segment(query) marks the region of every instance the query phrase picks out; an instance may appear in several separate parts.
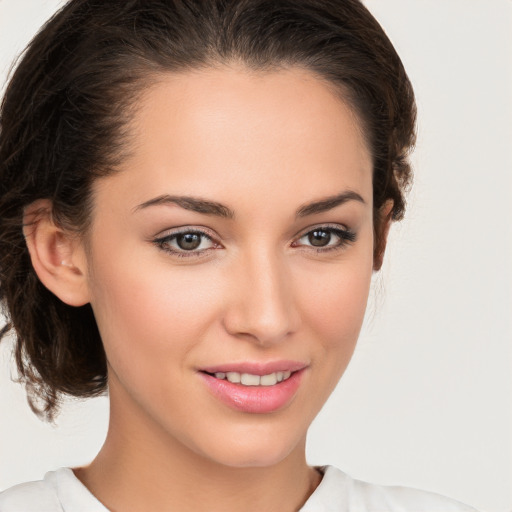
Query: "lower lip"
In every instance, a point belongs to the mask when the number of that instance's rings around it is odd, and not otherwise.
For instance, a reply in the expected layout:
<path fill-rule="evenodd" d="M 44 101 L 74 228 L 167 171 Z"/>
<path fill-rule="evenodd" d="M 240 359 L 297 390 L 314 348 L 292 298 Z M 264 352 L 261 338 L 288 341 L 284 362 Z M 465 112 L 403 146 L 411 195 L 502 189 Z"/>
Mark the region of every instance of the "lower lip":
<path fill-rule="evenodd" d="M 256 414 L 272 413 L 281 409 L 291 402 L 299 387 L 304 369 L 295 372 L 287 379 L 277 384 L 270 386 L 246 386 L 219 379 L 206 373 L 201 372 L 200 374 L 210 391 L 225 404 L 239 411 Z"/>

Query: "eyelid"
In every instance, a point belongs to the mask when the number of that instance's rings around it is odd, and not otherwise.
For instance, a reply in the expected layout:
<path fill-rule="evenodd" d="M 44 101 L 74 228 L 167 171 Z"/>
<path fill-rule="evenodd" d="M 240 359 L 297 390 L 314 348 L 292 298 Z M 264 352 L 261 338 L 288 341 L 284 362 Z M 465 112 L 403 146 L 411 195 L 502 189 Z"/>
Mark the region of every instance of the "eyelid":
<path fill-rule="evenodd" d="M 179 257 L 199 257 L 207 255 L 212 250 L 223 246 L 217 240 L 217 236 L 211 234 L 211 230 L 204 227 L 188 226 L 182 226 L 167 230 L 153 238 L 152 242 L 162 250 L 172 255 Z M 349 228 L 342 224 L 325 223 L 307 227 L 295 236 L 292 243 L 292 247 L 306 248 L 319 253 L 338 250 L 342 250 L 346 246 L 356 240 L 356 233 Z M 201 235 L 210 241 L 214 246 L 198 250 L 196 249 L 188 250 L 172 248 L 167 242 L 171 240 L 175 240 L 179 235 L 188 233 Z M 301 239 L 316 230 L 324 230 L 332 233 L 339 238 L 339 242 L 334 245 L 318 246 L 296 243 Z"/>
<path fill-rule="evenodd" d="M 207 228 L 192 226 L 183 226 L 181 227 L 173 228 L 162 232 L 152 239 L 152 243 L 156 245 L 162 250 L 172 255 L 179 257 L 200 257 L 205 255 L 214 249 L 217 249 L 221 244 L 217 241 L 217 237 L 210 232 Z M 214 246 L 198 250 L 187 250 L 172 248 L 165 242 L 175 239 L 182 234 L 190 234 L 197 234 L 209 240 Z"/>
<path fill-rule="evenodd" d="M 350 228 L 343 224 L 337 223 L 332 223 L 326 222 L 328 223 L 321 223 L 313 225 L 303 229 L 296 235 L 295 235 L 294 239 L 298 239 L 311 232 L 315 230 L 318 230 L 323 228 L 326 229 L 342 231 L 348 233 L 353 233 Z"/>
<path fill-rule="evenodd" d="M 356 241 L 357 237 L 356 233 L 346 226 L 342 224 L 326 223 L 308 227 L 295 237 L 292 245 L 297 243 L 300 239 L 317 230 L 324 230 L 335 234 L 340 240 L 336 245 L 318 246 L 297 244 L 298 247 L 304 247 L 308 249 L 312 249 L 320 253 L 335 250 L 341 250 L 346 246 Z"/>
<path fill-rule="evenodd" d="M 215 241 L 219 237 L 210 229 L 203 226 L 189 225 L 184 225 L 167 229 L 158 233 L 154 238 L 154 240 L 166 238 L 182 234 L 189 233 L 196 233 L 201 234 Z"/>

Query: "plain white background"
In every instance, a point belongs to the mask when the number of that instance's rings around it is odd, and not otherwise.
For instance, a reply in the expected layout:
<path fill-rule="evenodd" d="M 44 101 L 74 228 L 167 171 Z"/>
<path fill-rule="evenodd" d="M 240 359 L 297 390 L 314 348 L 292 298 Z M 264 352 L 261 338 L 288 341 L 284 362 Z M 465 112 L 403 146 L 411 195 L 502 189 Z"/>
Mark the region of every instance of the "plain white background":
<path fill-rule="evenodd" d="M 359 478 L 381 483 L 402 484 L 436 491 L 490 512 L 512 511 L 512 349 L 512 205 L 512 0 L 366 0 L 366 4 L 381 23 L 397 48 L 415 87 L 419 110 L 419 139 L 414 159 L 416 177 L 406 221 L 394 226 L 384 268 L 375 280 L 368 315 L 354 359 L 339 386 L 312 427 L 308 447 L 309 461 L 314 464 L 333 464 Z M 23 390 L 9 380 L 12 369 L 9 343 L 0 344 L 0 490 L 25 480 L 38 479 L 49 469 L 83 464 L 92 459 L 106 434 L 108 399 L 68 403 L 55 428 L 38 421 L 27 407 Z M 57 0 L 0 0 L 0 80 L 3 86 L 11 62 L 43 22 L 61 3 Z"/>

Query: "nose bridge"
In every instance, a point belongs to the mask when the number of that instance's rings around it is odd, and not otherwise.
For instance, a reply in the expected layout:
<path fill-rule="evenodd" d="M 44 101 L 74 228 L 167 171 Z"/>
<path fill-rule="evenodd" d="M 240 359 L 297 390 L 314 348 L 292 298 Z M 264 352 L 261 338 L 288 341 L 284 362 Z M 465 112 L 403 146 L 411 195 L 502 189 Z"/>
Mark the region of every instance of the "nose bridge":
<path fill-rule="evenodd" d="M 278 342 L 297 328 L 298 317 L 294 302 L 293 284 L 290 278 L 290 273 L 283 255 L 279 254 L 275 251 L 262 249 L 257 251 L 248 251 L 236 264 L 237 268 L 232 275 L 236 291 L 226 315 L 226 328 L 232 334 L 249 336 L 260 343 L 266 345 Z"/>

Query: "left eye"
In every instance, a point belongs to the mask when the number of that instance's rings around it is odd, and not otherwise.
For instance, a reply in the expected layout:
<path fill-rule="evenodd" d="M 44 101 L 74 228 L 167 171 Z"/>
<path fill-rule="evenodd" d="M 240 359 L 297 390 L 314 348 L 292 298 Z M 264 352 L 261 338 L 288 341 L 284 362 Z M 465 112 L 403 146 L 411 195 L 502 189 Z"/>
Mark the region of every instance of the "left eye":
<path fill-rule="evenodd" d="M 331 227 L 318 227 L 306 233 L 298 239 L 298 244 L 301 245 L 310 246 L 319 249 L 325 248 L 327 249 L 339 247 L 355 240 L 355 234 L 348 230 Z"/>
<path fill-rule="evenodd" d="M 159 238 L 155 241 L 161 248 L 173 253 L 197 253 L 214 247 L 213 240 L 208 235 L 203 232 L 197 231 L 185 231 L 187 232 L 175 233 Z"/>

